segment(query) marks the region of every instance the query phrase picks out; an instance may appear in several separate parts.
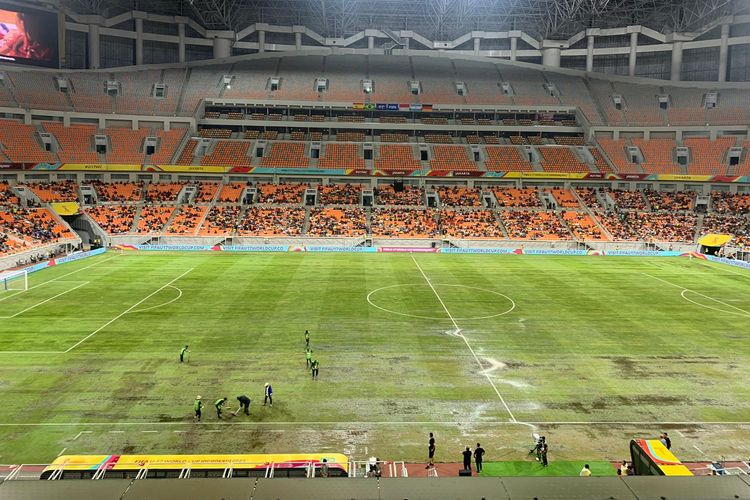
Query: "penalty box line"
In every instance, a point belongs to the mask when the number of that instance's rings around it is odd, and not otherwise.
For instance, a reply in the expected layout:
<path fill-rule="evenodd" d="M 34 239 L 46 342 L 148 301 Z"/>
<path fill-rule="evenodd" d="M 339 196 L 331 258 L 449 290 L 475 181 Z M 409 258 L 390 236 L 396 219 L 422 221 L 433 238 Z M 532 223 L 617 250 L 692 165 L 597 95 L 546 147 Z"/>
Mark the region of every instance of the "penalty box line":
<path fill-rule="evenodd" d="M 90 281 L 85 281 L 81 282 L 78 282 L 79 284 L 71 288 L 26 308 L 12 315 L 8 316 L 0 316 L 0 319 L 11 319 L 16 317 L 27 312 L 36 308 L 61 296 L 71 292 L 81 287 L 90 283 Z M 73 281 L 72 284 L 77 282 Z"/>
<path fill-rule="evenodd" d="M 483 374 L 490 384 L 506 410 L 510 416 L 513 423 L 518 423 L 517 420 L 493 381 L 488 373 L 484 372 L 484 367 L 467 339 L 463 334 L 459 326 L 426 274 L 415 258 L 413 254 L 410 254 L 412 260 L 440 303 L 447 315 L 455 327 L 455 335 L 460 336 L 471 353 Z"/>
<path fill-rule="evenodd" d="M 118 315 L 113 318 L 103 325 L 64 351 L 64 353 L 68 353 L 119 319 L 129 313 L 138 306 L 147 300 L 194 270 L 194 268 L 189 268 L 189 269 L 151 293 Z"/>
<path fill-rule="evenodd" d="M 106 259 L 104 259 L 84 267 L 80 268 L 57 277 L 43 282 L 30 287 L 26 290 L 22 290 L 4 297 L 0 298 L 0 302 L 7 300 L 17 295 L 19 295 L 35 289 L 45 285 L 49 283 L 61 280 L 61 279 L 71 275 L 98 265 L 118 257 L 119 256 L 115 255 Z"/>
<path fill-rule="evenodd" d="M 132 305 L 127 309 L 113 318 L 103 325 L 95 330 L 72 346 L 63 351 L 0 351 L 0 355 L 5 354 L 64 354 L 68 353 L 122 317 L 129 313 L 138 306 L 164 289 L 194 270 L 194 268 L 190 268 L 180 275 L 151 293 L 136 303 Z"/>

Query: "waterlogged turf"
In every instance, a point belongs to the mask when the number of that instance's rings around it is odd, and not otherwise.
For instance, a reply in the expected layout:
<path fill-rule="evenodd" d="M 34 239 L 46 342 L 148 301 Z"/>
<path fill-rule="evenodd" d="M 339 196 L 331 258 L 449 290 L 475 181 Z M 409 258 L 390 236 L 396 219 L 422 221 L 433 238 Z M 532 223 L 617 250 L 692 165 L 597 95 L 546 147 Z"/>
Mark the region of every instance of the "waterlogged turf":
<path fill-rule="evenodd" d="M 626 458 L 629 439 L 669 431 L 681 459 L 745 458 L 750 429 L 750 272 L 687 258 L 546 257 L 517 255 L 133 253 L 109 254 L 56 267 L 30 275 L 28 292 L 0 294 L 0 463 L 47 463 L 60 453 L 166 453 L 340 451 L 362 459 L 374 454 L 383 459 L 425 460 L 427 432 L 436 432 L 439 461 L 459 461 L 462 447 L 482 441 L 487 460 L 525 460 L 534 430 L 548 435 L 551 460 L 605 460 Z M 217 420 L 212 404 L 226 395 L 234 406 L 240 393 L 252 397 L 251 415 Z M 320 362 L 320 380 L 312 381 L 305 367 L 303 330 L 310 329 L 314 355 Z M 193 423 L 192 406 L 196 394 L 206 402 L 203 423 Z M 274 407 L 261 406 L 264 382 L 274 384 Z M 178 363 L 179 349 L 190 344 L 189 363 Z"/>

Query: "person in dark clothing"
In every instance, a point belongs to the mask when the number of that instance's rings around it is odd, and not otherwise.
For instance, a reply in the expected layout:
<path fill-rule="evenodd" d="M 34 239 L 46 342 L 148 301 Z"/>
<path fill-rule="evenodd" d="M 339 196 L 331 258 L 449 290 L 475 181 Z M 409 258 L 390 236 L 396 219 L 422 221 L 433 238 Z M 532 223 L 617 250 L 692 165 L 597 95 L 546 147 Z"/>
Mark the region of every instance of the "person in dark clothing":
<path fill-rule="evenodd" d="M 217 417 L 222 420 L 222 413 L 223 407 L 226 402 L 229 398 L 225 397 L 224 398 L 216 400 L 215 404 L 214 405 L 216 409 L 217 413 Z"/>
<path fill-rule="evenodd" d="M 238 408 L 233 414 L 235 417 L 240 411 L 244 409 L 245 415 L 249 415 L 249 409 L 251 401 L 250 398 L 245 395 L 242 395 L 237 397 L 240 406 Z"/>
<path fill-rule="evenodd" d="M 544 467 L 548 466 L 548 446 L 545 439 L 541 446 L 540 453 L 540 458 L 541 462 Z"/>
<path fill-rule="evenodd" d="M 314 359 L 311 364 L 311 367 L 312 379 L 315 380 L 318 378 L 319 370 L 319 363 L 317 359 Z"/>
<path fill-rule="evenodd" d="M 478 473 L 482 471 L 482 466 L 483 456 L 485 452 L 485 451 L 478 442 L 474 451 L 474 456 L 476 465 L 476 469 Z"/>
<path fill-rule="evenodd" d="M 269 383 L 265 383 L 264 390 L 264 401 L 263 406 L 264 406 L 269 403 L 269 406 L 272 406 L 272 398 L 273 392 L 272 387 Z"/>
<path fill-rule="evenodd" d="M 195 411 L 194 420 L 200 422 L 202 414 L 203 403 L 200 395 L 197 395 L 194 404 L 194 413 Z"/>
<path fill-rule="evenodd" d="M 668 436 L 666 432 L 663 433 L 664 442 L 665 446 L 668 450 L 671 449 L 671 440 Z"/>
<path fill-rule="evenodd" d="M 189 355 L 189 347 L 187 344 L 180 352 L 180 361 L 181 363 L 184 362 L 184 359 L 186 355 Z"/>
<path fill-rule="evenodd" d="M 435 440 L 432 432 L 429 433 L 428 450 L 428 457 L 429 461 L 427 466 L 425 467 L 426 469 L 434 465 L 434 456 L 436 448 Z"/>
<path fill-rule="evenodd" d="M 463 456 L 463 464 L 464 470 L 471 470 L 471 463 L 472 453 L 469 447 L 467 446 L 465 450 L 464 450 L 462 454 Z"/>
<path fill-rule="evenodd" d="M 310 335 L 308 330 L 305 330 L 305 337 L 306 347 L 309 348 L 310 342 Z"/>

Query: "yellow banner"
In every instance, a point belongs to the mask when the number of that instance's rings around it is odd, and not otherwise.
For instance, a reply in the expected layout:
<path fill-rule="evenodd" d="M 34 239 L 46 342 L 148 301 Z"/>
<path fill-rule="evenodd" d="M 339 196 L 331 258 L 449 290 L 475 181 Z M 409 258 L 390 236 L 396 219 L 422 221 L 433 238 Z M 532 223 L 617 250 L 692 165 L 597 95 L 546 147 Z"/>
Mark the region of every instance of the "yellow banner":
<path fill-rule="evenodd" d="M 65 216 L 78 214 L 80 210 L 79 204 L 75 202 L 58 202 L 50 204 L 52 208 L 57 214 Z"/>
<path fill-rule="evenodd" d="M 721 234 L 709 233 L 700 238 L 697 242 L 701 245 L 711 247 L 716 247 L 723 246 L 731 240 L 733 236 L 728 234 Z"/>
<path fill-rule="evenodd" d="M 205 173 L 227 173 L 232 167 L 224 166 L 208 166 L 200 165 L 202 166 L 182 165 L 158 165 L 156 168 L 157 171 L 180 173 L 190 172 Z"/>
<path fill-rule="evenodd" d="M 141 165 L 123 164 L 83 164 L 65 163 L 60 166 L 59 170 L 93 171 L 141 171 Z"/>
<path fill-rule="evenodd" d="M 711 180 L 714 177 L 710 175 L 690 175 L 668 174 L 658 174 L 658 181 L 683 181 L 702 182 L 706 182 Z"/>

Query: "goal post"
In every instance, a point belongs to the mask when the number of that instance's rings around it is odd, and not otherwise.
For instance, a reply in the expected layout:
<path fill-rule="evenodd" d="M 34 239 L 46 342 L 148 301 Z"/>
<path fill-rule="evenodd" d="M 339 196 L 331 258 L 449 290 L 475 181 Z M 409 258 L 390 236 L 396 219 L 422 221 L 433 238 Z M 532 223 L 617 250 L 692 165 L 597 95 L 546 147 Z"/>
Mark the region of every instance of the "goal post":
<path fill-rule="evenodd" d="M 19 270 L 0 272 L 0 292 L 11 291 L 24 291 L 28 290 L 28 272 L 24 269 Z"/>

